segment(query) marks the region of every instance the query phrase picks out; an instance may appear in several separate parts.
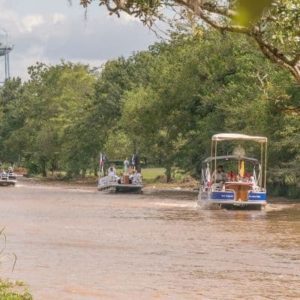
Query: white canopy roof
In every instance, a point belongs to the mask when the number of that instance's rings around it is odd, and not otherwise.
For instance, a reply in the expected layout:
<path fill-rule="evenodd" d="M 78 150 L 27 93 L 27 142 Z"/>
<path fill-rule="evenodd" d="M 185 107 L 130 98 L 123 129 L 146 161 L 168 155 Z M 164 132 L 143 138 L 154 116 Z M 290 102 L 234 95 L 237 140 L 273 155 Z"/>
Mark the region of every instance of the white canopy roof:
<path fill-rule="evenodd" d="M 258 164 L 260 162 L 257 159 L 249 157 L 233 155 L 223 155 L 225 156 L 221 156 L 209 157 L 204 160 L 203 163 L 208 163 L 215 160 L 224 160 L 228 161 L 233 160 L 243 160 L 251 162 L 254 164 Z"/>
<path fill-rule="evenodd" d="M 212 140 L 213 141 L 218 141 L 235 140 L 254 141 L 262 143 L 266 143 L 267 142 L 267 138 L 265 137 L 257 136 L 253 136 L 241 134 L 233 133 L 219 133 L 221 134 L 217 134 L 213 135 Z"/>

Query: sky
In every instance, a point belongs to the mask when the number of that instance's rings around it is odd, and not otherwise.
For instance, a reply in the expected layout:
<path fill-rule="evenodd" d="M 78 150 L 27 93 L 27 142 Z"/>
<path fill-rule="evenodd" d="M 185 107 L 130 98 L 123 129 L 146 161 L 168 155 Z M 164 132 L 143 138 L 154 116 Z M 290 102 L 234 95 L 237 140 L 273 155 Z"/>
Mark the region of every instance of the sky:
<path fill-rule="evenodd" d="M 95 67 L 99 67 L 107 60 L 121 56 L 127 57 L 134 52 L 146 49 L 157 40 L 155 34 L 143 25 L 139 20 L 125 14 L 120 17 L 110 16 L 104 7 L 100 7 L 95 3 L 89 7 L 85 19 L 85 10 L 79 4 L 79 0 L 73 0 L 71 6 L 68 0 L 0 0 L 0 29 L 4 29 L 9 35 L 8 41 L 15 46 L 10 55 L 11 77 L 20 77 L 25 80 L 28 78 L 27 67 L 38 61 L 50 64 L 57 64 L 63 59 L 67 61 L 87 63 Z M 4 69 L 4 61 L 3 56 L 0 60 L 0 78 L 3 79 Z M 3 38 L 0 33 L 0 43 Z"/>

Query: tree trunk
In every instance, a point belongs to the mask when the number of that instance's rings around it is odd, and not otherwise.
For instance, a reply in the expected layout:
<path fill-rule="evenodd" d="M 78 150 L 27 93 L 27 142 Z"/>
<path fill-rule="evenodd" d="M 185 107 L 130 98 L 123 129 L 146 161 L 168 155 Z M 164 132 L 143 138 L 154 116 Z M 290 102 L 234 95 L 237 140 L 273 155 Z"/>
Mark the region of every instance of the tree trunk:
<path fill-rule="evenodd" d="M 171 174 L 171 166 L 167 166 L 166 169 L 166 173 L 165 171 L 167 183 L 171 182 L 172 177 Z"/>
<path fill-rule="evenodd" d="M 94 176 L 97 177 L 98 175 L 98 168 L 96 167 L 94 167 Z"/>
<path fill-rule="evenodd" d="M 43 177 L 47 177 L 46 162 L 46 160 L 45 159 L 41 159 L 41 172 Z"/>

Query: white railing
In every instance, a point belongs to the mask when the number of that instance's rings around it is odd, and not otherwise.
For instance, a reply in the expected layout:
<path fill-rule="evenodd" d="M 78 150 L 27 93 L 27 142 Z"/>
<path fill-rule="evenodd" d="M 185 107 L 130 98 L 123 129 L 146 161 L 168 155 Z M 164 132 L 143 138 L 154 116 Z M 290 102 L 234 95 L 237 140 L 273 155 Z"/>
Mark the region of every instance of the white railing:
<path fill-rule="evenodd" d="M 100 178 L 98 184 L 99 182 L 99 186 L 107 186 L 112 184 L 116 184 L 118 179 L 118 177 L 116 176 L 108 176 Z"/>

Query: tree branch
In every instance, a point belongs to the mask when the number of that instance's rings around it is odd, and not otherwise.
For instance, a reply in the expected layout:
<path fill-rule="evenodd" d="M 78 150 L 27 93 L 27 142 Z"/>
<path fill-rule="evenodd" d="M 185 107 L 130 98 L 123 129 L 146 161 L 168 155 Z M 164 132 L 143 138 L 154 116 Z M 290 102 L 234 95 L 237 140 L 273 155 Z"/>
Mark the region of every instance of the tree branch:
<path fill-rule="evenodd" d="M 263 34 L 258 26 L 252 27 L 246 27 L 235 25 L 223 24 L 218 20 L 217 15 L 220 19 L 224 17 L 232 21 L 234 17 L 234 11 L 230 10 L 225 7 L 217 7 L 216 5 L 209 3 L 204 3 L 200 0 L 196 1 L 192 0 L 176 0 L 176 2 L 184 6 L 192 11 L 200 18 L 205 22 L 214 28 L 223 32 L 225 31 L 238 33 L 242 33 L 254 38 L 263 53 L 267 58 L 276 63 L 289 70 L 298 82 L 300 84 L 300 54 L 298 54 L 292 59 L 290 59 L 285 55 L 277 48 L 271 45 L 263 40 Z"/>
<path fill-rule="evenodd" d="M 167 0 L 165 0 L 166 2 L 153 1 L 145 2 L 145 5 L 131 0 L 97 0 L 101 5 L 105 5 L 109 12 L 119 15 L 119 12 L 122 11 L 139 18 L 150 27 L 155 19 L 159 18 L 158 7 L 163 4 L 168 7 L 173 5 L 173 3 L 186 8 L 210 26 L 222 32 L 228 31 L 229 32 L 241 33 L 253 38 L 256 41 L 262 52 L 267 58 L 276 63 L 289 70 L 300 84 L 300 53 L 296 54 L 294 58 L 291 59 L 277 48 L 266 42 L 263 38 L 263 33 L 259 26 L 254 26 L 248 27 L 237 25 L 232 22 L 237 15 L 236 11 L 225 6 L 203 0 L 175 0 L 171 3 Z M 82 6 L 87 7 L 94 0 L 79 0 Z"/>

